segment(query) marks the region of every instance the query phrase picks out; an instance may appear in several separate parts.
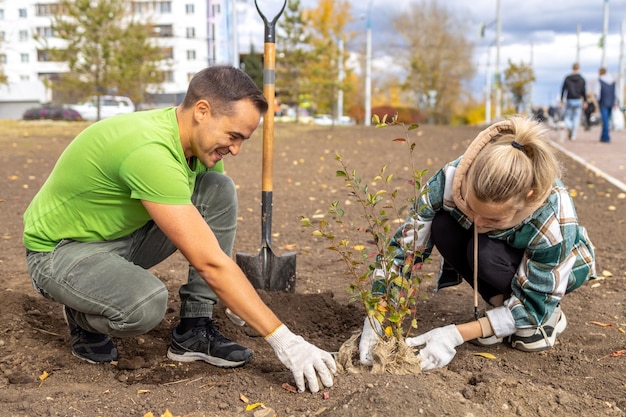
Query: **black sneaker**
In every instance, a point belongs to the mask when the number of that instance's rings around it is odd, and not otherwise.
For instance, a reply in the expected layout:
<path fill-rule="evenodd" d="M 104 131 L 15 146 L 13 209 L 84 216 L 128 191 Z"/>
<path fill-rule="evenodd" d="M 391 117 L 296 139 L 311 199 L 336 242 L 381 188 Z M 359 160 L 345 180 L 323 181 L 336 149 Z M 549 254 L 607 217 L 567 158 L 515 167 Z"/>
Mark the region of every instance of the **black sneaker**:
<path fill-rule="evenodd" d="M 76 311 L 64 305 L 63 314 L 64 318 L 69 327 L 71 348 L 72 354 L 78 358 L 94 364 L 99 363 L 106 363 L 118 360 L 118 353 L 115 345 L 111 339 L 105 334 L 90 332 L 79 327 L 75 321 L 73 315 Z"/>
<path fill-rule="evenodd" d="M 251 360 L 253 356 L 253 351 L 245 347 L 231 341 L 224 336 L 214 327 L 213 322 L 210 318 L 201 318 L 196 327 L 182 334 L 177 333 L 179 328 L 175 327 L 172 332 L 172 339 L 167 354 L 169 359 L 181 362 L 203 361 L 218 367 L 229 368 L 242 366 Z"/>
<path fill-rule="evenodd" d="M 556 337 L 562 333 L 567 328 L 567 320 L 559 305 L 554 311 L 552 315 L 544 325 L 532 328 L 518 330 L 516 333 L 510 336 L 511 346 L 516 349 L 528 352 L 537 352 L 549 349 L 553 347 L 556 341 Z"/>

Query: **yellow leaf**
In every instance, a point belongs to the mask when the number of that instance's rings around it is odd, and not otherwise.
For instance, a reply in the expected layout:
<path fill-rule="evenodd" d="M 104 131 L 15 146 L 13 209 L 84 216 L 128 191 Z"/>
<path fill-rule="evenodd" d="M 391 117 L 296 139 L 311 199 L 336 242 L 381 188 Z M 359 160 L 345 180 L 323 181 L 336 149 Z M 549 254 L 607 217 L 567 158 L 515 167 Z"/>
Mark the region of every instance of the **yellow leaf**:
<path fill-rule="evenodd" d="M 391 326 L 387 326 L 385 329 L 385 334 L 389 337 L 393 336 L 393 331 Z"/>
<path fill-rule="evenodd" d="M 613 273 L 607 270 L 603 270 L 602 272 L 602 276 L 607 277 L 613 277 Z"/>
<path fill-rule="evenodd" d="M 142 417 L 154 417 L 153 413 L 151 412 L 149 412 L 143 415 L 145 416 Z"/>
<path fill-rule="evenodd" d="M 575 198 L 578 194 L 576 190 L 570 190 L 570 192 L 569 193 L 572 198 Z"/>
<path fill-rule="evenodd" d="M 250 404 L 246 406 L 246 411 L 249 411 L 259 407 L 264 407 L 264 404 L 260 402 L 258 402 L 256 403 Z"/>
<path fill-rule="evenodd" d="M 472 355 L 479 356 L 489 359 L 495 359 L 498 358 L 494 355 L 490 353 L 484 352 L 476 352 Z"/>
<path fill-rule="evenodd" d="M 360 251 L 366 248 L 365 247 L 364 245 L 355 245 L 354 248 L 355 250 Z"/>
<path fill-rule="evenodd" d="M 42 381 L 42 382 L 49 377 L 50 374 L 46 371 L 42 371 L 44 372 L 39 376 L 40 381 Z"/>
<path fill-rule="evenodd" d="M 161 417 L 173 417 L 172 413 L 167 409 L 166 409 L 164 413 L 164 414 L 161 415 Z"/>

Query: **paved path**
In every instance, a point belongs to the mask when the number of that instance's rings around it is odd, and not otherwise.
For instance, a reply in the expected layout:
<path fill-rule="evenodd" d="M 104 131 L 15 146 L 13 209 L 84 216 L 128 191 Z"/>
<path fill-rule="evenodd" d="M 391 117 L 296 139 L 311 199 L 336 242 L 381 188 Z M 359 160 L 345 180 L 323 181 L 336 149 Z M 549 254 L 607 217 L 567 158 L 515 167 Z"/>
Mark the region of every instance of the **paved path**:
<path fill-rule="evenodd" d="M 626 192 L 626 129 L 610 132 L 611 143 L 600 143 L 599 141 L 601 126 L 594 126 L 589 131 L 585 131 L 582 127 L 578 130 L 576 140 L 573 141 L 566 138 L 563 130 L 554 130 L 552 137 L 554 146 L 567 155 L 603 176 L 610 182 L 617 187 Z"/>

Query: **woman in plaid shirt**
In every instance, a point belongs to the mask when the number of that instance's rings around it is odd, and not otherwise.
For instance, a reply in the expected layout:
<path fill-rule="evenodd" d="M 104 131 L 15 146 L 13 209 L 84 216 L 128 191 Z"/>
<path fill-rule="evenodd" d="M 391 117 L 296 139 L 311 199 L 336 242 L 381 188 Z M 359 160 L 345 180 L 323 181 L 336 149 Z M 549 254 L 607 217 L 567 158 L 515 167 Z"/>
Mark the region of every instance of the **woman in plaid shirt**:
<path fill-rule="evenodd" d="M 485 346 L 500 343 L 506 337 L 513 348 L 531 352 L 541 351 L 553 347 L 557 336 L 567 327 L 566 319 L 560 307 L 562 297 L 596 276 L 593 246 L 584 227 L 579 225 L 572 199 L 560 179 L 560 165 L 547 140 L 548 132 L 544 126 L 533 120 L 517 116 L 494 124 L 480 133 L 461 157 L 445 165 L 427 182 L 427 191 L 416 206 L 421 208 L 416 217 L 409 217 L 397 231 L 393 242 L 401 251 L 393 266 L 400 272 L 405 259 L 413 255 L 406 248 L 419 247 L 421 257 L 416 256 L 416 264 L 428 257 L 436 246 L 443 260 L 436 289 L 458 284 L 464 279 L 473 286 L 476 279 L 478 293 L 492 308 L 486 311 L 486 316 L 471 322 L 438 328 L 406 341 L 409 346 L 422 346 L 419 355 L 424 370 L 445 366 L 454 358 L 456 347 L 467 341 Z M 370 351 L 378 340 L 370 320 L 366 319 L 360 344 L 361 363 L 372 365 Z M 417 231 L 417 245 L 412 244 Z"/>

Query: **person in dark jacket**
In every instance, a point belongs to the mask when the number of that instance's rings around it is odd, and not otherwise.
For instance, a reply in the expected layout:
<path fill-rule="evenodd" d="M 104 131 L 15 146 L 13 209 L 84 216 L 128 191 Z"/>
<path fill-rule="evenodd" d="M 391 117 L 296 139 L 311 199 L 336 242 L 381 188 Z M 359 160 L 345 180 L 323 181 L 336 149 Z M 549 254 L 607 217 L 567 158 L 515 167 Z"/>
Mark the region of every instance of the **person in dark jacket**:
<path fill-rule="evenodd" d="M 616 85 L 614 80 L 607 72 L 606 68 L 602 67 L 599 71 L 599 77 L 595 91 L 602 120 L 602 130 L 600 140 L 600 142 L 609 143 L 610 139 L 609 133 L 610 129 L 610 124 L 612 113 L 612 109 L 617 105 L 616 96 Z"/>
<path fill-rule="evenodd" d="M 561 98 L 565 105 L 564 121 L 565 125 L 568 130 L 568 136 L 570 140 L 575 140 L 578 126 L 579 127 L 582 111 L 586 106 L 586 83 L 584 79 L 579 73 L 579 63 L 574 63 L 572 67 L 572 73 L 567 76 L 563 83 L 561 93 Z"/>

